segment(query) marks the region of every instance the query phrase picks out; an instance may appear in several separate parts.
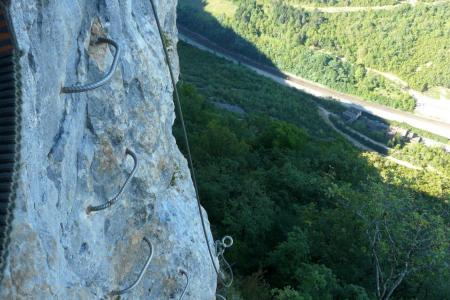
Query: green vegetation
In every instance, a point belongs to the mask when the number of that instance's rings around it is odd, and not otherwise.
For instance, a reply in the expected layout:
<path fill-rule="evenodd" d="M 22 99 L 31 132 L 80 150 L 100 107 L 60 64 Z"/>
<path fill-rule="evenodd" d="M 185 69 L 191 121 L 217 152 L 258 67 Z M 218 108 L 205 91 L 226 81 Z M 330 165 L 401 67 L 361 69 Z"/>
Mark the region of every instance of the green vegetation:
<path fill-rule="evenodd" d="M 351 124 L 348 124 L 348 126 L 362 134 L 378 142 L 390 147 L 395 144 L 400 143 L 400 138 L 398 135 L 393 138 L 391 138 L 387 132 L 387 130 L 374 130 L 369 127 L 368 126 L 363 120 L 358 120 Z"/>
<path fill-rule="evenodd" d="M 285 0 L 285 3 L 296 6 L 301 7 L 353 7 L 373 7 L 380 6 L 397 5 L 406 3 L 408 1 L 396 0 Z M 417 3 L 430 3 L 437 2 L 440 0 L 417 0 Z M 256 0 L 259 1 L 273 1 L 271 0 Z"/>
<path fill-rule="evenodd" d="M 343 122 L 336 117 L 334 116 L 330 116 L 330 120 L 335 126 L 338 129 L 352 138 L 371 149 L 372 149 L 381 154 L 387 155 L 388 154 L 388 150 L 374 143 L 368 139 L 362 136 L 357 134 L 349 129 Z"/>
<path fill-rule="evenodd" d="M 400 0 L 288 0 L 287 3 L 297 5 L 301 5 L 318 7 L 327 6 L 368 6 L 368 7 L 372 6 L 391 5 L 395 5 L 400 3 Z"/>
<path fill-rule="evenodd" d="M 325 85 L 337 90 L 388 106 L 412 112 L 416 102 L 396 84 L 376 73 L 367 71 L 367 67 L 396 74 L 411 87 L 420 91 L 434 90 L 439 86 L 450 88 L 450 56 L 448 52 L 450 48 L 450 2 L 445 2 L 434 5 L 419 2 L 416 6 L 405 4 L 390 10 L 366 11 L 350 13 L 329 14 L 295 7 L 278 0 L 250 0 L 220 1 L 233 6 L 234 15 L 224 14 L 219 10 L 209 9 L 205 11 L 201 0 L 181 0 L 179 8 L 179 23 L 209 38 L 222 46 L 243 54 L 261 62 L 274 65 L 281 69 Z M 394 4 L 399 1 L 292 1 L 298 4 L 322 3 L 328 5 L 363 5 Z"/>
<path fill-rule="evenodd" d="M 279 88 L 278 84 L 270 80 L 260 76 L 255 76 L 254 72 L 244 72 L 242 67 L 238 65 L 232 64 L 227 61 L 208 54 L 200 52 L 196 49 L 181 42 L 180 47 L 181 61 L 188 62 L 195 62 L 195 67 L 188 68 L 186 72 L 182 72 L 181 80 L 193 83 L 209 102 L 223 102 L 238 105 L 248 112 L 257 113 L 268 113 L 275 118 L 286 120 L 306 130 L 310 134 L 322 138 L 326 138 L 330 137 L 330 132 L 328 128 L 324 128 L 319 116 L 317 112 L 317 108 L 314 104 L 314 97 L 305 93 L 302 93 L 290 88 Z"/>
<path fill-rule="evenodd" d="M 438 86 L 450 87 L 450 55 L 448 55 L 450 47 L 450 1 L 449 3 L 433 6 L 422 5 L 412 6 L 408 5 L 402 6 L 392 11 L 377 11 L 347 14 L 322 14 L 323 22 L 317 27 L 307 26 L 297 32 L 306 37 L 304 45 L 326 50 L 343 57 L 353 64 L 361 64 L 387 72 L 391 72 L 399 76 L 415 89 L 425 91 L 431 87 Z"/>
<path fill-rule="evenodd" d="M 179 48 L 182 78 L 180 90 L 198 178 L 200 195 L 209 214 L 216 237 L 231 234 L 235 239 L 235 245 L 226 253 L 237 274 L 237 280 L 227 299 L 270 300 L 331 299 L 447 299 L 450 294 L 450 271 L 448 267 L 450 259 L 448 202 L 450 198 L 450 161 L 443 162 L 441 174 L 409 170 L 391 163 L 374 154 L 362 153 L 353 147 L 324 123 L 318 114 L 314 99 L 310 96 L 276 84 L 244 68 L 182 44 Z M 242 106 L 248 114 L 237 114 L 214 108 L 214 101 Z M 183 150 L 180 127 L 177 123 L 173 131 Z"/>
<path fill-rule="evenodd" d="M 220 0 L 208 0 L 204 8 L 206 12 L 219 12 L 224 15 L 228 17 L 233 17 L 237 8 L 232 2 Z"/>
<path fill-rule="evenodd" d="M 448 138 L 419 129 L 411 126 L 405 123 L 401 123 L 399 122 L 386 120 L 372 115 L 369 115 L 363 112 L 363 114 L 370 119 L 380 122 L 392 127 L 392 126 L 402 128 L 414 133 L 419 136 L 424 138 L 428 138 L 441 143 L 449 145 L 450 141 Z M 362 122 L 357 121 L 349 126 L 374 140 L 389 146 L 397 145 L 398 141 L 398 137 L 390 140 L 386 132 L 375 131 L 367 127 L 367 125 Z M 316 102 L 327 110 L 336 114 L 340 115 L 348 109 L 339 102 L 333 99 L 321 99 L 317 98 Z"/>
<path fill-rule="evenodd" d="M 442 148 L 436 147 L 431 148 L 419 143 L 411 143 L 402 147 L 398 147 L 394 153 L 403 159 L 409 161 L 414 164 L 425 168 L 430 167 L 435 170 L 437 170 L 441 174 L 449 174 L 450 158 L 450 154 L 446 153 Z"/>
<path fill-rule="evenodd" d="M 388 123 L 394 126 L 397 126 L 402 128 L 407 129 L 416 134 L 422 137 L 428 138 L 442 143 L 445 144 L 450 144 L 450 140 L 448 138 L 437 135 L 411 126 L 405 123 L 401 123 L 393 121 L 389 121 Z"/>

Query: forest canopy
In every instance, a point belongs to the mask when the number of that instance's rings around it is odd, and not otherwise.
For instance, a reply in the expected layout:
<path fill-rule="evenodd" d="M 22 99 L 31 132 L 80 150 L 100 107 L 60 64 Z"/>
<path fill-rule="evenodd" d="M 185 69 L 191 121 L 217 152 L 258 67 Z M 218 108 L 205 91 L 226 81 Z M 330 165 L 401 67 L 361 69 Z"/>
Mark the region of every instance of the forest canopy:
<path fill-rule="evenodd" d="M 378 155 L 357 150 L 325 124 L 318 114 L 316 98 L 275 83 L 239 66 L 200 51 L 181 43 L 179 47 L 181 66 L 181 80 L 180 89 L 199 185 L 200 196 L 209 215 L 216 236 L 233 235 L 236 244 L 226 254 L 237 273 L 237 281 L 227 296 L 231 299 L 285 300 L 306 299 L 444 299 L 450 294 L 449 243 L 449 161 L 443 161 L 442 174 L 406 169 L 384 159 Z M 184 152 L 181 129 L 178 122 L 173 130 L 181 148 Z M 412 150 L 405 152 L 413 158 L 418 154 Z M 425 154 L 421 160 L 430 159 Z"/>

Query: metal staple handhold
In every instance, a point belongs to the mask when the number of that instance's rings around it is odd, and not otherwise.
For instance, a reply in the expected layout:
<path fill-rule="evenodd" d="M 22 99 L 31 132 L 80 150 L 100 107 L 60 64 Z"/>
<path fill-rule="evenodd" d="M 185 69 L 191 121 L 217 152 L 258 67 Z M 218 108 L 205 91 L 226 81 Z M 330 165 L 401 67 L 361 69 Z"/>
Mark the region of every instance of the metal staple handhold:
<path fill-rule="evenodd" d="M 95 44 L 106 43 L 111 45 L 115 48 L 115 52 L 113 61 L 110 69 L 106 75 L 101 79 L 95 82 L 83 85 L 81 84 L 68 87 L 63 87 L 61 91 L 63 93 L 78 93 L 87 91 L 95 89 L 107 83 L 112 77 L 117 67 L 120 54 L 121 50 L 118 43 L 108 38 L 101 37 L 96 40 Z"/>
<path fill-rule="evenodd" d="M 150 253 L 148 257 L 144 267 L 142 269 L 137 279 L 128 287 L 124 289 L 110 292 L 110 296 L 114 296 L 121 295 L 127 293 L 137 286 L 142 279 L 144 274 L 148 267 L 152 259 L 153 255 L 154 252 L 152 243 L 145 237 L 143 237 L 143 241 L 145 241 L 148 245 L 150 249 Z"/>
<path fill-rule="evenodd" d="M 220 294 L 216 294 L 216 298 L 222 299 L 223 300 L 227 300 L 225 297 Z"/>
<path fill-rule="evenodd" d="M 189 275 L 186 273 L 188 272 L 183 269 L 180 269 L 179 272 L 186 277 L 186 284 L 184 289 L 179 299 L 182 300 L 184 297 L 186 293 L 190 283 L 189 279 Z"/>
<path fill-rule="evenodd" d="M 93 211 L 99 211 L 108 208 L 114 204 L 120 197 L 123 193 L 128 184 L 135 174 L 138 166 L 138 160 L 136 154 L 131 150 L 127 148 L 125 153 L 126 155 L 130 155 L 133 159 L 134 163 L 134 166 L 132 171 L 128 177 L 124 184 L 119 191 L 117 195 L 110 200 L 103 204 L 96 206 L 91 206 L 91 205 L 87 207 L 87 212 L 88 214 Z"/>

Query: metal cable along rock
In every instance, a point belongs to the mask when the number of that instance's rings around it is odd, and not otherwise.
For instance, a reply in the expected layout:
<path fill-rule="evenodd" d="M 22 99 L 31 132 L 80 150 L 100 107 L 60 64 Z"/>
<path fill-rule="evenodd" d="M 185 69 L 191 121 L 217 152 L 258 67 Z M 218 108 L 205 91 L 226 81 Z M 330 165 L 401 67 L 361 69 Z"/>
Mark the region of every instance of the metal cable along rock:
<path fill-rule="evenodd" d="M 4 3 L 0 1 L 0 283 L 2 280 L 7 257 L 10 238 L 11 224 L 13 217 L 13 211 L 15 203 L 17 180 L 19 163 L 21 111 L 21 97 L 20 74 L 16 44 L 11 28 Z"/>
<path fill-rule="evenodd" d="M 130 156 L 133 158 L 134 164 L 132 171 L 126 180 L 124 184 L 120 189 L 116 196 L 115 196 L 110 200 L 109 200 L 103 204 L 96 206 L 88 206 L 86 210 L 89 215 L 90 212 L 103 210 L 110 207 L 115 203 L 116 203 L 123 193 L 130 181 L 134 176 L 136 172 L 138 165 L 138 160 L 136 154 L 131 150 L 127 148 L 125 154 Z"/>
<path fill-rule="evenodd" d="M 232 280 L 228 283 L 223 280 L 223 277 L 219 270 L 220 266 L 218 267 L 215 262 L 209 239 L 206 228 L 205 220 L 202 211 L 200 199 L 198 189 L 193 161 L 190 148 L 190 145 L 183 115 L 183 112 L 179 95 L 168 52 L 163 35 L 158 15 L 153 0 L 150 0 L 154 17 L 156 22 L 163 49 L 170 75 L 175 95 L 176 104 L 178 108 L 179 116 L 182 127 L 183 132 L 184 140 L 186 146 L 188 162 L 190 169 L 195 192 L 196 196 L 197 204 L 203 232 L 212 264 L 220 282 L 227 288 L 231 286 Z M 228 268 L 231 270 L 231 267 L 226 261 L 222 255 L 223 258 L 226 263 Z"/>
<path fill-rule="evenodd" d="M 82 84 L 69 87 L 63 87 L 61 91 L 63 93 L 78 93 L 87 91 L 95 89 L 102 86 L 108 82 L 112 77 L 117 67 L 121 51 L 119 44 L 113 40 L 107 38 L 101 37 L 96 40 L 95 44 L 106 43 L 112 45 L 115 49 L 115 53 L 113 61 L 109 71 L 103 78 L 95 82 L 87 84 L 82 85 Z"/>

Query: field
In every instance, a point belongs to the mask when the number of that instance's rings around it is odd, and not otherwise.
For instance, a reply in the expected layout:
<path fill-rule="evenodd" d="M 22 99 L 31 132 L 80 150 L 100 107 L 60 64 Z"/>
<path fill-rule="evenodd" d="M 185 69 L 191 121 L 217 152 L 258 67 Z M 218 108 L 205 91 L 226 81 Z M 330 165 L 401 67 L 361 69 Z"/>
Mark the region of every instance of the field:
<path fill-rule="evenodd" d="M 237 6 L 232 3 L 232 2 L 220 0 L 207 0 L 205 7 L 205 11 L 217 15 L 223 14 L 227 17 L 233 17 L 236 11 L 237 7 Z"/>

